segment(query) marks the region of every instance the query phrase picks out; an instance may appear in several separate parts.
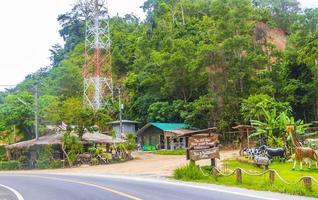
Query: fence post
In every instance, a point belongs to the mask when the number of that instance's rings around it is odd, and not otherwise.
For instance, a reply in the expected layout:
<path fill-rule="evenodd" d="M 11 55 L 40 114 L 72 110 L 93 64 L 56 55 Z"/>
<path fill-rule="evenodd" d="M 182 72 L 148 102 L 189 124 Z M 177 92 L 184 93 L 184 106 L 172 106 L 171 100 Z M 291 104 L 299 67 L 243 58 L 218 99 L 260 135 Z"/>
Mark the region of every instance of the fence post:
<path fill-rule="evenodd" d="M 212 159 L 211 160 L 211 165 L 212 169 L 214 167 L 216 167 L 216 159 L 214 158 Z"/>
<path fill-rule="evenodd" d="M 310 190 L 312 189 L 312 181 L 311 177 L 303 177 L 303 182 L 306 188 Z"/>
<path fill-rule="evenodd" d="M 190 165 L 195 165 L 195 161 L 194 160 L 190 160 Z"/>
<path fill-rule="evenodd" d="M 269 170 L 269 180 L 270 184 L 273 184 L 275 180 L 275 171 L 273 170 Z"/>
<path fill-rule="evenodd" d="M 212 174 L 215 180 L 217 181 L 218 179 L 218 173 L 216 168 L 214 167 L 212 167 Z"/>
<path fill-rule="evenodd" d="M 242 170 L 238 168 L 236 170 L 236 182 L 240 184 L 242 183 Z"/>

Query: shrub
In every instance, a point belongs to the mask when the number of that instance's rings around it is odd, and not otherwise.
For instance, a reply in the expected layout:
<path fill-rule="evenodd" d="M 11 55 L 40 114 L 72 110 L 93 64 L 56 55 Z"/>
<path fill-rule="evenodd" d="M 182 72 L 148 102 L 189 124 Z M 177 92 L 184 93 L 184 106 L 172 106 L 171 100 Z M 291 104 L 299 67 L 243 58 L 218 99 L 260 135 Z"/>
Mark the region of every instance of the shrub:
<path fill-rule="evenodd" d="M 100 156 L 106 160 L 111 160 L 112 159 L 112 155 L 110 153 L 103 152 L 100 154 L 102 155 Z"/>
<path fill-rule="evenodd" d="M 64 166 L 63 162 L 60 160 L 52 160 L 50 164 L 50 168 L 63 168 Z"/>
<path fill-rule="evenodd" d="M 40 146 L 38 151 L 39 159 L 40 160 L 51 159 L 53 156 L 53 149 L 51 145 L 42 145 L 44 146 Z"/>
<path fill-rule="evenodd" d="M 174 177 L 175 179 L 188 180 L 198 180 L 203 179 L 205 178 L 199 167 L 194 164 L 190 163 L 185 166 L 178 168 L 174 171 Z"/>
<path fill-rule="evenodd" d="M 99 160 L 96 158 L 92 158 L 91 161 L 91 165 L 98 165 L 99 164 Z"/>
<path fill-rule="evenodd" d="M 36 160 L 36 168 L 41 169 L 47 169 L 51 167 L 50 160 L 48 159 L 39 159 L 41 160 Z"/>
<path fill-rule="evenodd" d="M 182 149 L 178 149 L 180 150 L 159 150 L 154 152 L 154 154 L 161 155 L 186 155 L 186 150 Z"/>
<path fill-rule="evenodd" d="M 20 156 L 18 160 L 20 164 L 20 166 L 22 169 L 26 169 L 29 168 L 29 161 L 26 156 Z"/>
<path fill-rule="evenodd" d="M 7 160 L 6 155 L 6 150 L 4 146 L 0 146 L 0 161 L 6 161 Z"/>
<path fill-rule="evenodd" d="M 1 161 L 0 164 L 0 170 L 16 170 L 20 169 L 20 165 L 19 161 Z"/>
<path fill-rule="evenodd" d="M 64 165 L 62 161 L 58 160 L 57 160 L 41 159 L 36 161 L 36 168 L 41 169 L 47 169 L 56 168 L 60 168 L 64 167 Z"/>
<path fill-rule="evenodd" d="M 97 151 L 97 149 L 95 145 L 94 145 L 90 147 L 89 146 L 88 150 L 91 155 L 96 155 Z"/>
<path fill-rule="evenodd" d="M 64 156 L 66 156 L 69 166 L 72 166 L 73 164 L 76 160 L 78 154 L 83 152 L 83 146 L 78 137 L 72 135 L 68 133 L 69 134 L 64 134 L 63 138 L 62 147 L 63 151 L 67 154 Z"/>

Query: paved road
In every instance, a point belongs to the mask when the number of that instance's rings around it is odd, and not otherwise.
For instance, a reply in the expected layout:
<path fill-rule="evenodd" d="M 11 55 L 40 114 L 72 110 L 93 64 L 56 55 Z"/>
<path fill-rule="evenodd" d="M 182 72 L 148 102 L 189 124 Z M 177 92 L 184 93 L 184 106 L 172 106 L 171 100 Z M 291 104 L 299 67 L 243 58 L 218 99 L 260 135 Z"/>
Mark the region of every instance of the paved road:
<path fill-rule="evenodd" d="M 50 174 L 34 175 L 0 174 L 0 200 L 90 200 L 128 200 L 126 199 L 138 200 L 142 199 L 147 200 L 220 200 L 265 200 L 282 199 L 287 200 L 298 199 L 306 199 L 303 198 L 264 192 L 258 192 L 242 189 L 204 184 L 193 184 L 154 178 L 132 177 L 127 177 L 107 175 L 103 176 L 89 175 L 82 176 L 78 175 L 54 175 Z M 15 195 L 21 195 L 19 198 Z M 2 198 L 1 194 L 5 195 Z"/>

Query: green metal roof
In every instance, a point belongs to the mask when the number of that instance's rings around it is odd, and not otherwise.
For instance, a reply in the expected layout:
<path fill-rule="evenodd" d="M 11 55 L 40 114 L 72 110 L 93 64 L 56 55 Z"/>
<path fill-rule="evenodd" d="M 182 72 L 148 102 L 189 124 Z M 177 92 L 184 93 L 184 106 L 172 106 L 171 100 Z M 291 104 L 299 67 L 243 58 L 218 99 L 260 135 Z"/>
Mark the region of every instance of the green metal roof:
<path fill-rule="evenodd" d="M 154 123 L 149 123 L 152 125 L 164 131 L 173 130 L 184 128 L 187 128 L 188 126 L 187 124 L 181 123 L 160 123 L 156 122 Z"/>

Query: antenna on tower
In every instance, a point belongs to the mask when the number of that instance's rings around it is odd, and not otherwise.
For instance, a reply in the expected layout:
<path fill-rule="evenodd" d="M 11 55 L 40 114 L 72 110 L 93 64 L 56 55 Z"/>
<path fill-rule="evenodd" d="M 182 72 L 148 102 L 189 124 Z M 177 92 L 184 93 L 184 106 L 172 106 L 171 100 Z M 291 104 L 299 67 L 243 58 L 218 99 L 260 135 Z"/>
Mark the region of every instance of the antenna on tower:
<path fill-rule="evenodd" d="M 105 97 L 113 98 L 113 84 L 112 80 L 111 57 L 111 45 L 110 34 L 108 4 L 107 0 L 86 0 L 80 3 L 85 6 L 86 14 L 86 23 L 85 46 L 85 64 L 83 68 L 84 84 L 84 101 L 85 105 L 89 106 L 96 110 L 97 110 L 109 104 L 105 101 Z"/>

